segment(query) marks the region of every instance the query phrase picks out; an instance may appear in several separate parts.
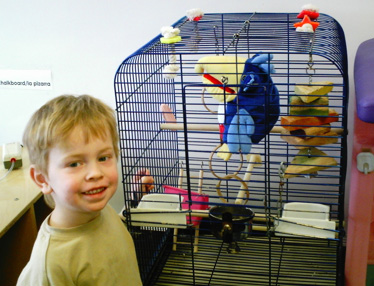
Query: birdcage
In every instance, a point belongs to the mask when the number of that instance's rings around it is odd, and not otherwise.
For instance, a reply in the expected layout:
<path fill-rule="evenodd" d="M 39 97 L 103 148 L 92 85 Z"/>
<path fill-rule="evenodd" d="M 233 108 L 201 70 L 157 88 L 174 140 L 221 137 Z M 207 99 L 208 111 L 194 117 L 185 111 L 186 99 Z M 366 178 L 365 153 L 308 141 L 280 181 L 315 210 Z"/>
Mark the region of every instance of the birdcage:
<path fill-rule="evenodd" d="M 145 285 L 342 285 L 344 264 L 343 241 L 344 197 L 345 185 L 348 83 L 346 45 L 342 28 L 331 16 L 321 14 L 317 20 L 320 26 L 313 31 L 296 30 L 294 24 L 302 21 L 293 13 L 226 13 L 222 14 L 205 14 L 200 20 L 184 17 L 170 27 L 181 32 L 171 37 L 160 34 L 121 63 L 116 74 L 114 83 L 118 121 L 125 202 L 123 216 L 134 239 L 142 278 Z"/>

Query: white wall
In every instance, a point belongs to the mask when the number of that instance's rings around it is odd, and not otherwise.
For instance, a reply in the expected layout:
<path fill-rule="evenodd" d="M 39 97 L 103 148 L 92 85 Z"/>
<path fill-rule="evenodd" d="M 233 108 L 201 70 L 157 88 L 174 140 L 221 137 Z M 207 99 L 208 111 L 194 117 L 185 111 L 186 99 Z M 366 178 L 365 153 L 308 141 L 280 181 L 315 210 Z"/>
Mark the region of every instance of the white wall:
<path fill-rule="evenodd" d="M 119 64 L 129 55 L 158 34 L 162 26 L 170 25 L 185 15 L 186 10 L 193 8 L 200 8 L 205 12 L 299 12 L 302 6 L 310 2 L 295 0 L 254 0 L 250 1 L 236 0 L 191 0 L 187 1 L 169 0 L 152 1 L 140 0 L 64 0 L 60 1 L 42 0 L 0 1 L 0 69 L 46 69 L 52 71 L 53 90 L 47 91 L 0 89 L 0 144 L 7 142 L 20 141 L 25 124 L 32 113 L 49 99 L 58 95 L 67 93 L 76 94 L 90 94 L 100 98 L 114 107 L 113 77 Z M 363 41 L 373 37 L 372 29 L 374 18 L 372 14 L 374 2 L 370 0 L 358 0 L 354 1 L 342 0 L 316 0 L 311 3 L 319 7 L 321 13 L 329 14 L 339 21 L 345 31 L 349 56 L 350 94 L 350 108 L 352 113 L 354 90 L 352 70 L 357 47 Z M 113 203 L 118 210 L 123 203 L 120 189 Z M 352 134 L 352 123 L 350 123 L 350 138 Z"/>

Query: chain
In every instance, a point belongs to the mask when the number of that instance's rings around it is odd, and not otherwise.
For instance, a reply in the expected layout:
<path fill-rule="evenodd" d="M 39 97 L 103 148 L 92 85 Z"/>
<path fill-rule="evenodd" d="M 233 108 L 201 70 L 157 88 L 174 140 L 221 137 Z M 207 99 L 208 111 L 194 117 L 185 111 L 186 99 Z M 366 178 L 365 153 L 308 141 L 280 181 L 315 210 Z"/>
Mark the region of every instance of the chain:
<path fill-rule="evenodd" d="M 307 65 L 308 67 L 306 68 L 306 72 L 309 76 L 309 84 L 313 83 L 312 82 L 312 77 L 315 73 L 315 68 L 313 68 L 314 65 L 312 53 L 311 51 L 309 54 L 309 60 Z"/>
<path fill-rule="evenodd" d="M 277 218 L 280 218 L 283 205 L 283 201 L 282 196 L 283 198 L 284 183 L 284 179 L 285 169 L 284 164 L 285 163 L 281 162 L 279 168 L 279 176 L 280 180 L 279 184 L 278 193 L 279 197 L 277 203 Z"/>
<path fill-rule="evenodd" d="M 312 76 L 315 75 L 315 68 L 313 68 L 314 63 L 313 58 L 313 50 L 315 38 L 315 33 L 313 33 L 312 40 L 311 38 L 310 42 L 309 59 L 306 70 L 306 72 L 309 76 L 309 86 L 312 82 Z"/>
<path fill-rule="evenodd" d="M 219 53 L 219 44 L 217 36 L 217 32 L 218 26 L 215 25 L 213 28 L 215 29 L 213 30 L 214 32 L 215 41 L 216 55 L 220 54 Z"/>

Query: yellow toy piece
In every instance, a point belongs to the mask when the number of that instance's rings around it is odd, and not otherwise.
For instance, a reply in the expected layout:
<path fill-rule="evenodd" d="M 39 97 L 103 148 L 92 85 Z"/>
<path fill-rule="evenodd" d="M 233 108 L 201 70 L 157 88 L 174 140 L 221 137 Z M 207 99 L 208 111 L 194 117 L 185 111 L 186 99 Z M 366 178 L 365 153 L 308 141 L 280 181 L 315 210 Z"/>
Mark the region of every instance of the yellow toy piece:
<path fill-rule="evenodd" d="M 298 176 L 304 174 L 309 174 L 337 165 L 337 161 L 334 158 L 327 156 L 327 154 L 314 147 L 310 147 L 312 148 L 304 149 L 300 150 L 299 152 L 292 161 L 285 171 L 285 178 L 290 178 Z"/>
<path fill-rule="evenodd" d="M 308 103 L 312 102 L 320 97 L 325 95 L 332 91 L 333 87 L 333 83 L 328 81 L 323 81 L 321 82 L 315 82 L 310 84 L 300 85 L 296 85 L 295 88 L 295 94 L 299 96 L 304 103 Z"/>
<path fill-rule="evenodd" d="M 213 97 L 220 102 L 228 102 L 234 100 L 236 96 L 238 91 L 238 87 L 229 85 L 240 84 L 241 78 L 244 68 L 244 64 L 247 59 L 245 58 L 234 56 L 207 56 L 202 58 L 201 58 L 195 66 L 195 72 L 202 75 L 202 82 L 205 84 L 222 84 L 224 83 L 229 86 L 225 88 L 217 86 L 206 87 L 208 93 Z"/>
<path fill-rule="evenodd" d="M 321 96 L 317 97 L 317 99 L 308 103 L 305 103 L 303 99 L 301 97 L 303 96 L 291 96 L 289 100 L 290 108 L 289 114 L 291 115 L 306 116 L 328 116 L 329 114 L 329 100 L 327 96 Z"/>
<path fill-rule="evenodd" d="M 227 161 L 231 158 L 232 154 L 229 150 L 229 149 L 227 144 L 223 144 L 219 150 L 218 149 L 217 156 L 225 161 Z"/>
<path fill-rule="evenodd" d="M 161 37 L 160 39 L 161 43 L 165 44 L 169 44 L 176 43 L 182 40 L 181 36 L 177 36 L 169 38 Z"/>

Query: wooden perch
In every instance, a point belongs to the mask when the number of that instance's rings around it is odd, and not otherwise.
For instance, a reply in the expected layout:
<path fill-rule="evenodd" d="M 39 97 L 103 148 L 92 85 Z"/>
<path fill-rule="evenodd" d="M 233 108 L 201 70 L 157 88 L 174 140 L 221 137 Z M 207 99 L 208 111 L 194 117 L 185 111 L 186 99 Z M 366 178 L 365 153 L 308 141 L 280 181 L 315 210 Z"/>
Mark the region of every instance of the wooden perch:
<path fill-rule="evenodd" d="M 218 124 L 187 124 L 187 130 L 192 131 L 206 131 L 219 132 L 219 128 Z M 184 130 L 184 124 L 180 123 L 161 123 L 160 126 L 161 130 Z M 281 126 L 275 126 L 271 129 L 270 133 L 280 133 L 284 132 L 284 128 Z M 338 134 L 342 134 L 343 133 L 343 129 L 341 128 L 332 128 L 330 129 Z"/>
<path fill-rule="evenodd" d="M 217 124 L 187 124 L 187 130 L 194 131 L 208 131 L 219 132 L 219 125 Z M 184 130 L 184 125 L 181 123 L 162 123 L 159 127 L 163 130 Z M 281 133 L 283 129 L 284 128 L 280 126 L 276 126 L 270 131 L 273 133 Z"/>

